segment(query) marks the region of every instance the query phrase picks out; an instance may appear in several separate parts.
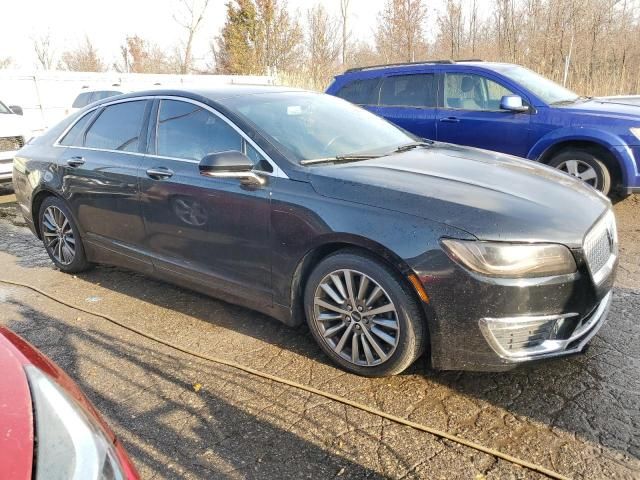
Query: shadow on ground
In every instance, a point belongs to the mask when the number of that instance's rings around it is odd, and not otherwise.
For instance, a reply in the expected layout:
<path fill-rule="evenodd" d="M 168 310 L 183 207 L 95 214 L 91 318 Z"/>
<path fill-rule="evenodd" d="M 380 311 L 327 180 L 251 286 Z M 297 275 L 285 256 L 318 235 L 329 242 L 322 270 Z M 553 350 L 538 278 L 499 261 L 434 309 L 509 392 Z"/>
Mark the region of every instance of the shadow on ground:
<path fill-rule="evenodd" d="M 170 354 L 164 347 L 155 351 L 130 340 L 101 331 L 70 325 L 20 302 L 11 301 L 30 322 L 12 321 L 8 326 L 48 353 L 63 369 L 74 376 L 84 392 L 119 432 L 125 431 L 124 442 L 128 451 L 142 470 L 170 475 L 166 470 L 168 460 L 171 469 L 176 475 L 203 478 L 230 477 L 234 472 L 243 477 L 280 478 L 331 478 L 341 472 L 341 478 L 363 478 L 380 477 L 376 472 L 330 452 L 328 448 L 309 442 L 287 429 L 305 421 L 309 430 L 319 432 L 334 429 L 345 420 L 343 407 L 317 420 L 304 415 L 306 409 L 313 403 L 307 394 L 217 366 L 213 374 L 204 374 L 211 366 Z M 196 393 L 191 379 L 204 377 L 211 379 Z M 349 444 L 348 436 L 339 441 L 343 450 L 357 450 L 359 445 Z M 154 445 L 170 446 L 169 450 L 157 451 Z M 223 397 L 233 398 L 234 403 L 227 402 Z M 114 397 L 114 392 L 122 393 L 122 397 Z M 217 388 L 224 393 L 218 396 Z"/>

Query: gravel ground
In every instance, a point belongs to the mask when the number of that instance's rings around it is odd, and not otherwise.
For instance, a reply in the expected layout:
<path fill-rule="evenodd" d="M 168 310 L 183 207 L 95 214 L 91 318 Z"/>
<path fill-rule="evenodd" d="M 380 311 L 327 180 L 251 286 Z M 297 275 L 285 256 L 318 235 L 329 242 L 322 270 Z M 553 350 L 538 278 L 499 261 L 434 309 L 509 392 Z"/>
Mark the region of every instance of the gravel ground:
<path fill-rule="evenodd" d="M 621 261 L 611 315 L 586 354 L 527 367 L 508 373 L 491 374 L 429 371 L 421 361 L 399 377 L 379 379 L 365 379 L 338 370 L 326 360 L 305 328 L 294 330 L 260 314 L 119 269 L 99 267 L 75 278 L 54 269 L 39 241 L 24 227 L 12 204 L 0 202 L 0 277 L 31 283 L 66 300 L 114 316 L 125 323 L 204 354 L 217 356 L 361 402 L 413 421 L 438 428 L 550 468 L 571 478 L 640 478 L 640 324 L 640 195 L 616 204 L 621 244 Z M 144 478 L 474 478 L 541 478 L 537 474 L 501 460 L 323 398 L 177 352 L 114 325 L 101 318 L 83 314 L 25 289 L 0 284 L 0 323 L 17 331 L 63 367 L 79 384 L 121 438 Z"/>

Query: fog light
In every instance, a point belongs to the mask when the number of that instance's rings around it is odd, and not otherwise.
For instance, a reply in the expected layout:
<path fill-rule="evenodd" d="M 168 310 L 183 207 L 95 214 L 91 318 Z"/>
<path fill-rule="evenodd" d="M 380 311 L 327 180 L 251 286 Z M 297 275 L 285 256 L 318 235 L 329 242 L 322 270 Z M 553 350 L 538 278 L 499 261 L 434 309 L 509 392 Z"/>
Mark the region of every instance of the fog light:
<path fill-rule="evenodd" d="M 527 316 L 504 318 L 484 318 L 479 321 L 480 328 L 485 338 L 492 348 L 499 356 L 509 359 L 516 359 L 533 355 L 542 351 L 547 350 L 543 345 L 546 341 L 555 339 L 557 332 L 561 330 L 563 320 L 579 315 L 576 313 L 569 313 L 560 315 Z"/>

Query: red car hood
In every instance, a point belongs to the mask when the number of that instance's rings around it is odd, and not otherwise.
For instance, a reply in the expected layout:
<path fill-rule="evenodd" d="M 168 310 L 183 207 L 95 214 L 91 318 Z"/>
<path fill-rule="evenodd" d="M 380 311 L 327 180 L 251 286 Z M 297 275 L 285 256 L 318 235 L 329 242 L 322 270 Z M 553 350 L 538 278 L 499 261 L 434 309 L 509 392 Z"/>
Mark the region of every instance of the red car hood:
<path fill-rule="evenodd" d="M 112 431 L 80 389 L 58 366 L 22 338 L 6 328 L 0 326 L 0 467 L 1 477 L 15 480 L 32 479 L 34 432 L 33 427 L 34 423 L 30 389 L 24 369 L 26 365 L 33 365 L 48 375 L 62 387 L 89 413 L 99 422 L 108 438 L 117 446 L 118 454 L 128 473 L 128 478 L 138 478 L 138 476 Z"/>
<path fill-rule="evenodd" d="M 26 376 L 23 368 L 26 363 L 24 357 L 13 345 L 5 335 L 6 331 L 0 328 L 0 394 L 0 470 L 5 478 L 20 480 L 28 480 L 32 478 L 33 447 L 33 417 L 30 392 Z"/>

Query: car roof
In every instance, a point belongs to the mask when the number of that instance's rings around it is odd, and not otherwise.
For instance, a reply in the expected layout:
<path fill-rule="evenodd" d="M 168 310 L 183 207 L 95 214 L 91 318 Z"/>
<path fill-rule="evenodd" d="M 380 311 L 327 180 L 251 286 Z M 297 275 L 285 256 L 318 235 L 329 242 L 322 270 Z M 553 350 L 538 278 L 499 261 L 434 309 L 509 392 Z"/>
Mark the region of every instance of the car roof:
<path fill-rule="evenodd" d="M 376 72 L 381 75 L 391 72 L 417 72 L 432 68 L 445 69 L 457 66 L 469 66 L 489 70 L 494 66 L 504 66 L 513 64 L 501 62 L 487 62 L 480 60 L 473 59 L 469 60 L 438 60 L 418 62 L 399 63 L 367 66 L 349 69 L 339 76 L 343 77 L 352 75 L 356 76 L 361 73 L 369 76 L 376 76 Z"/>
<path fill-rule="evenodd" d="M 123 98 L 131 98 L 149 96 L 199 96 L 215 102 L 228 98 L 251 95 L 294 92 L 319 93 L 297 88 L 282 86 L 260 85 L 223 85 L 214 87 L 186 87 L 143 90 L 130 93 L 117 97 L 118 99 Z M 117 98 L 111 97 L 100 101 L 104 104 Z"/>

